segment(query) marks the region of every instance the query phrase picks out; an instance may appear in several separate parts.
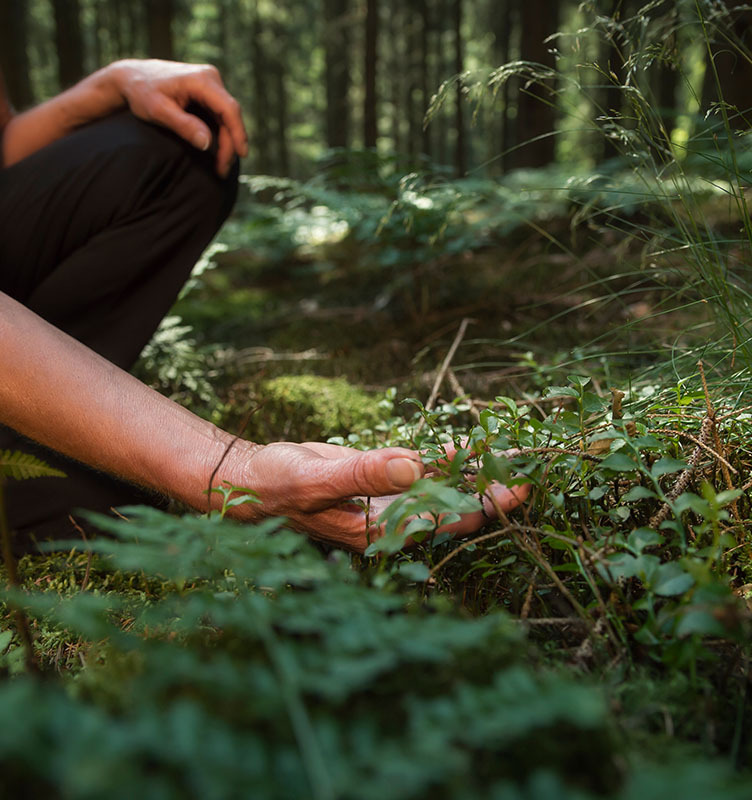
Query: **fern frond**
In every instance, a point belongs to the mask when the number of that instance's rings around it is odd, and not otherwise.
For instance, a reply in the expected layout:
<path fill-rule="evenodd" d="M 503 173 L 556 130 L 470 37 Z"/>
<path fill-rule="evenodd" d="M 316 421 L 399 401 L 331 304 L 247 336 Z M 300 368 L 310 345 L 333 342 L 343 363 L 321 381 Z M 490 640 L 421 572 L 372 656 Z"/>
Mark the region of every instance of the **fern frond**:
<path fill-rule="evenodd" d="M 40 459 L 32 455 L 18 451 L 2 450 L 0 454 L 0 476 L 13 478 L 19 480 L 41 477 L 66 477 L 66 473 L 50 466 Z"/>

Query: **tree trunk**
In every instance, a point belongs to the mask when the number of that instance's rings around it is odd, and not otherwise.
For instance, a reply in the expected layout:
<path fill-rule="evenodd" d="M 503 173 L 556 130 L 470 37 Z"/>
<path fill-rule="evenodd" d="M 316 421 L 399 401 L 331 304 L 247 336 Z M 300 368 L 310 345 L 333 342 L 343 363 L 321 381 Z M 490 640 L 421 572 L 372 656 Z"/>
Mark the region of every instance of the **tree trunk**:
<path fill-rule="evenodd" d="M 253 117 L 254 146 L 256 153 L 255 171 L 270 173 L 272 169 L 270 152 L 269 114 L 270 110 L 267 88 L 268 78 L 266 58 L 264 50 L 264 29 L 257 4 L 254 14 L 251 31 L 251 58 L 253 74 L 254 97 L 253 108 Z"/>
<path fill-rule="evenodd" d="M 404 112 L 402 105 L 402 81 L 404 66 L 402 55 L 402 39 L 401 35 L 402 7 L 400 0 L 392 0 L 389 9 L 389 27 L 390 57 L 389 66 L 391 115 L 390 113 L 392 146 L 395 153 L 403 153 L 402 121 Z"/>
<path fill-rule="evenodd" d="M 508 0 L 496 0 L 492 3 L 491 28 L 494 36 L 493 51 L 495 62 L 492 66 L 499 67 L 511 61 L 511 52 L 512 30 L 514 23 L 512 9 L 513 3 Z M 512 127 L 510 116 L 510 84 L 507 80 L 501 87 L 498 98 L 498 102 L 501 109 L 499 116 L 499 123 L 494 129 L 495 135 L 492 140 L 492 150 L 490 156 L 497 172 L 504 172 L 509 156 L 507 152 L 512 146 L 510 138 Z"/>
<path fill-rule="evenodd" d="M 33 104 L 34 98 L 30 78 L 30 67 L 27 51 L 28 34 L 27 21 L 27 5 L 25 0 L 1 0 L 0 5 L 0 66 L 4 74 L 6 87 L 10 101 L 17 109 L 23 109 Z"/>
<path fill-rule="evenodd" d="M 464 176 L 467 171 L 466 139 L 465 135 L 463 82 L 460 77 L 464 69 L 462 30 L 462 0 L 454 0 L 453 7 L 453 13 L 455 48 L 454 53 L 455 61 L 454 65 L 457 78 L 457 83 L 455 103 L 455 170 L 458 177 Z"/>
<path fill-rule="evenodd" d="M 734 129 L 749 130 L 752 120 L 750 85 L 752 84 L 752 65 L 744 54 L 749 52 L 752 42 L 752 11 L 747 10 L 749 5 L 739 0 L 727 0 L 726 5 L 729 11 L 727 18 L 721 24 L 723 30 L 717 36 L 711 30 L 714 40 L 711 44 L 712 64 L 708 57 L 702 91 L 702 110 L 706 111 L 715 103 L 723 101 L 729 124 Z"/>
<path fill-rule="evenodd" d="M 406 69 L 405 106 L 408 125 L 408 152 L 412 161 L 416 160 L 421 150 L 422 138 L 422 121 L 424 110 L 422 103 L 423 99 L 420 95 L 420 86 L 421 34 L 420 27 L 422 20 L 419 7 L 418 0 L 408 0 L 406 7 Z"/>
<path fill-rule="evenodd" d="M 289 35 L 281 23 L 276 23 L 274 27 L 276 56 L 274 62 L 275 128 L 275 139 L 277 146 L 277 152 L 276 165 L 278 174 L 285 176 L 290 175 L 290 163 L 288 141 L 288 102 L 286 80 L 287 62 L 285 56 L 289 51 Z"/>
<path fill-rule="evenodd" d="M 55 39 L 58 61 L 58 70 L 59 84 L 61 89 L 67 88 L 82 79 L 85 73 L 83 49 L 83 43 L 80 20 L 80 8 L 78 0 L 52 0 L 55 22 Z"/>
<path fill-rule="evenodd" d="M 376 148 L 378 139 L 378 119 L 377 88 L 378 38 L 379 29 L 378 6 L 377 0 L 366 0 L 365 44 L 364 81 L 365 92 L 363 109 L 364 131 L 364 147 L 369 148 Z"/>
<path fill-rule="evenodd" d="M 432 156 L 431 140 L 428 127 L 425 123 L 425 116 L 428 110 L 431 97 L 429 86 L 429 36 L 431 29 L 431 17 L 428 0 L 418 0 L 418 8 L 421 20 L 420 48 L 419 81 L 422 113 L 421 124 L 421 150 L 428 157 Z"/>
<path fill-rule="evenodd" d="M 526 88 L 521 86 L 518 99 L 517 114 L 517 140 L 523 144 L 515 151 L 513 160 L 516 167 L 538 167 L 547 165 L 555 159 L 555 142 L 554 133 L 556 120 L 555 109 L 545 89 L 537 83 Z M 548 36 L 556 32 L 558 25 L 558 5 L 542 0 L 527 0 L 521 6 L 521 59 L 551 67 L 555 65 L 554 58 L 549 51 L 550 45 L 544 41 Z"/>
<path fill-rule="evenodd" d="M 148 44 L 148 53 L 150 57 L 174 60 L 173 22 L 174 12 L 173 0 L 146 0 Z"/>
<path fill-rule="evenodd" d="M 613 117 L 613 122 L 606 121 L 605 134 L 602 138 L 602 150 L 599 160 L 621 156 L 621 150 L 614 135 L 609 135 L 609 126 L 625 126 L 625 93 L 622 88 L 625 78 L 623 72 L 624 62 L 627 56 L 627 42 L 603 37 L 600 47 L 599 62 L 603 74 L 597 79 L 606 86 L 600 93 L 598 101 L 601 107 L 596 109 L 596 114 L 600 116 Z M 623 0 L 611 0 L 608 16 L 615 20 L 620 21 L 629 16 L 632 10 Z"/>
<path fill-rule="evenodd" d="M 451 60 L 447 57 L 446 34 L 448 30 L 450 11 L 449 3 L 453 0 L 435 0 L 437 9 L 435 17 L 435 30 L 434 34 L 435 46 L 434 58 L 435 68 L 435 83 L 437 89 L 446 80 L 451 77 L 452 71 Z M 431 123 L 434 130 L 435 156 L 438 162 L 443 165 L 449 165 L 451 158 L 448 147 L 449 129 L 449 113 L 445 106 L 438 110 Z"/>
<path fill-rule="evenodd" d="M 348 0 L 324 0 L 324 25 L 326 100 L 326 138 L 328 147 L 348 147 L 350 139 L 350 110 L 349 95 L 350 85 Z"/>

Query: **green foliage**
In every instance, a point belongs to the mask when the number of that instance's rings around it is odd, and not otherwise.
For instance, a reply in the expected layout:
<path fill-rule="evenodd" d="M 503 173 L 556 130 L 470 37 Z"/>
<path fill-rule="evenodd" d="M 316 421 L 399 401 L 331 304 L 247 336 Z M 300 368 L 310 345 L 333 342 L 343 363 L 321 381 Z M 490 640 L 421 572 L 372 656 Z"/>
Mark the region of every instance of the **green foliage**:
<path fill-rule="evenodd" d="M 369 395 L 341 378 L 332 379 L 311 375 L 287 375 L 264 381 L 259 387 L 259 402 L 261 409 L 251 420 L 252 431 L 263 440 L 276 436 L 304 441 L 320 439 L 339 434 L 372 429 L 385 419 L 384 399 Z"/>
<path fill-rule="evenodd" d="M 104 562 L 99 561 L 89 588 L 15 595 L 47 629 L 59 626 L 78 645 L 86 666 L 73 676 L 42 681 L 29 674 L 0 683 L 0 754 L 4 790 L 12 796 L 35 793 L 68 798 L 195 797 L 466 798 L 481 796 L 570 798 L 659 796 L 666 779 L 665 765 L 642 763 L 624 772 L 624 739 L 601 692 L 538 663 L 519 626 L 499 612 L 471 620 L 439 600 L 421 604 L 413 597 L 367 587 L 343 558 L 325 560 L 304 538 L 270 521 L 260 526 L 241 526 L 217 518 L 175 518 L 150 509 L 128 509 L 129 521 L 96 518 L 118 538 L 91 543 L 121 575 L 135 569 L 162 589 L 151 594 L 103 592 Z M 693 766 L 698 787 L 712 782 L 718 800 L 740 796 L 731 775 L 718 764 L 700 761 Z M 674 761 L 672 769 L 685 770 L 684 761 Z"/>
<path fill-rule="evenodd" d="M 489 776 L 526 776 L 519 759 L 541 735 L 564 735 L 585 745 L 596 731 L 605 747 L 606 708 L 596 693 L 550 674 L 537 676 L 521 663 L 520 631 L 503 618 L 473 620 L 406 607 L 404 598 L 364 588 L 344 562 L 326 563 L 303 539 L 271 522 L 259 527 L 241 527 L 214 519 L 175 519 L 150 510 L 131 510 L 132 523 L 97 521 L 118 532 L 120 540 L 94 542 L 121 570 L 135 567 L 176 587 L 143 605 L 129 607 L 127 631 L 119 625 L 112 600 L 79 593 L 66 599 L 38 595 L 25 599 L 31 612 L 62 624 L 74 635 L 97 638 L 86 656 L 89 665 L 70 686 L 36 685 L 30 677 L 2 685 L 0 753 L 6 791 L 41 789 L 66 797 L 200 796 L 337 797 L 422 796 L 474 774 L 461 795 L 481 788 Z M 608 750 L 592 749 L 593 782 L 606 781 Z M 568 771 L 564 754 L 555 750 L 536 766 Z M 484 756 L 490 747 L 498 754 L 491 762 Z"/>
<path fill-rule="evenodd" d="M 18 480 L 40 477 L 65 477 L 65 473 L 48 465 L 40 459 L 30 454 L 18 451 L 0 450 L 0 478 L 9 477 Z"/>

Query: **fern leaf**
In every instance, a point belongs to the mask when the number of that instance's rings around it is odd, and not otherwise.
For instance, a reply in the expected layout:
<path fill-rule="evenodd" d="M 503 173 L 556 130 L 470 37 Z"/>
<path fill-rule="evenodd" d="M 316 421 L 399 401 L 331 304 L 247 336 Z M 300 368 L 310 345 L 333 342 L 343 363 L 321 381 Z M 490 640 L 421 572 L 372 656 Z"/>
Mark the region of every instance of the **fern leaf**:
<path fill-rule="evenodd" d="M 39 477 L 66 477 L 65 473 L 50 466 L 40 459 L 30 454 L 17 451 L 3 450 L 0 454 L 0 476 L 8 477 L 20 480 Z"/>

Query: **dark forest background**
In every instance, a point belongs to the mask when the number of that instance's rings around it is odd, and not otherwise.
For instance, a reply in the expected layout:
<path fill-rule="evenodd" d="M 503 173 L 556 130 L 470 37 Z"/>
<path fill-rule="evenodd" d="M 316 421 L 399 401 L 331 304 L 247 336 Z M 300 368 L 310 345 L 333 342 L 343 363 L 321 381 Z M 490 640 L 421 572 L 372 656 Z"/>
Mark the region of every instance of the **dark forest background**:
<path fill-rule="evenodd" d="M 242 103 L 254 142 L 248 169 L 262 173 L 305 177 L 326 148 L 378 148 L 383 154 L 400 154 L 407 167 L 429 161 L 461 176 L 471 171 L 497 175 L 516 167 L 538 167 L 556 160 L 595 164 L 615 154 L 613 141 L 593 133 L 593 119 L 622 115 L 630 100 L 620 87 L 631 79 L 649 91 L 670 135 L 684 142 L 693 135 L 699 112 L 712 104 L 715 83 L 704 42 L 682 28 L 682 17 L 697 18 L 694 3 L 672 0 L 658 4 L 668 34 L 653 50 L 644 75 L 625 75 L 625 69 L 632 70 L 630 46 L 619 39 L 617 24 L 640 12 L 638 0 L 609 0 L 605 2 L 476 0 L 181 0 L 5 0 L 0 6 L 0 58 L 14 105 L 21 109 L 52 95 L 98 67 L 121 57 L 148 56 L 216 64 L 231 91 Z M 744 107 L 752 72 L 747 61 L 725 53 L 719 41 L 715 55 L 727 103 Z M 524 75 L 510 75 L 481 101 L 477 96 L 497 66 L 521 60 L 552 67 L 557 54 L 559 79 L 528 84 Z M 751 14 L 739 10 L 733 21 L 741 42 L 746 39 Z M 587 35 L 582 28 L 600 20 L 607 35 Z M 437 96 L 443 100 L 426 126 L 426 113 Z M 590 87 L 590 107 L 582 107 L 582 84 Z M 576 46 L 569 35 L 579 31 Z"/>

